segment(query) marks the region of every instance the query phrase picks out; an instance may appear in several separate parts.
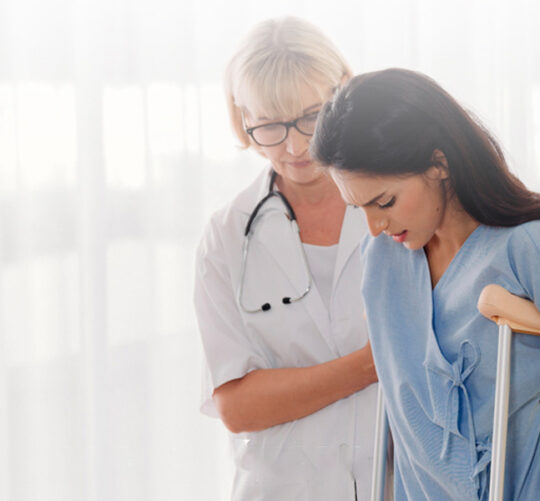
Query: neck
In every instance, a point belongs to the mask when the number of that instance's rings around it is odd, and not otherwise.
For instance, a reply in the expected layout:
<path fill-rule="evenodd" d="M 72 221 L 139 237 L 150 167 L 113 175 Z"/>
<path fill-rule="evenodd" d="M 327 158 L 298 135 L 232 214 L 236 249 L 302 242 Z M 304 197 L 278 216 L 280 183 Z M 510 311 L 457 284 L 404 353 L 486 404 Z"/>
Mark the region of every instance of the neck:
<path fill-rule="evenodd" d="M 448 254 L 455 255 L 473 231 L 479 226 L 479 222 L 477 221 L 465 211 L 455 196 L 448 200 L 443 220 L 439 228 L 433 237 L 426 246 L 426 251 L 429 252 L 435 250 Z"/>
<path fill-rule="evenodd" d="M 309 183 L 305 183 L 301 184 L 297 183 L 278 175 L 275 182 L 276 185 L 293 206 L 311 206 L 320 205 L 323 201 L 331 199 L 337 199 L 341 200 L 341 196 L 337 187 L 330 176 L 321 176 Z"/>
<path fill-rule="evenodd" d="M 461 206 L 454 196 L 452 199 L 448 200 L 443 219 L 439 228 L 431 239 L 424 248 L 428 261 L 430 272 L 432 287 L 435 287 L 451 262 L 471 233 L 478 227 L 479 223 L 468 214 Z"/>

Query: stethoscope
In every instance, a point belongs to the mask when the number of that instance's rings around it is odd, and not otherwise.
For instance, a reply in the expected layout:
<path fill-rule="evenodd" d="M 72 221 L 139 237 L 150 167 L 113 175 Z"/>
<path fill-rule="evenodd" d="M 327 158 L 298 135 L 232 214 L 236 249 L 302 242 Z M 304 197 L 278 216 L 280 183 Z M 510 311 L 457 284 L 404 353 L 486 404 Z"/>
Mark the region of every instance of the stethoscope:
<path fill-rule="evenodd" d="M 244 231 L 244 240 L 242 252 L 241 273 L 237 299 L 240 306 L 245 313 L 256 313 L 262 311 L 267 311 L 271 309 L 271 304 L 266 302 L 256 309 L 250 309 L 245 307 L 243 301 L 243 295 L 245 279 L 247 259 L 249 251 L 250 241 L 257 222 L 263 215 L 260 211 L 267 201 L 274 197 L 278 197 L 282 201 L 286 211 L 285 215 L 287 216 L 296 235 L 296 239 L 303 262 L 307 278 L 307 285 L 303 293 L 296 297 L 291 297 L 287 296 L 282 298 L 282 303 L 286 305 L 296 302 L 304 298 L 311 289 L 312 285 L 311 275 L 305 252 L 300 237 L 300 232 L 294 211 L 286 197 L 280 192 L 274 189 L 275 180 L 277 176 L 276 172 L 272 170 L 268 192 L 258 203 L 250 215 Z M 266 212 L 273 211 L 283 212 L 279 209 L 271 208 Z"/>

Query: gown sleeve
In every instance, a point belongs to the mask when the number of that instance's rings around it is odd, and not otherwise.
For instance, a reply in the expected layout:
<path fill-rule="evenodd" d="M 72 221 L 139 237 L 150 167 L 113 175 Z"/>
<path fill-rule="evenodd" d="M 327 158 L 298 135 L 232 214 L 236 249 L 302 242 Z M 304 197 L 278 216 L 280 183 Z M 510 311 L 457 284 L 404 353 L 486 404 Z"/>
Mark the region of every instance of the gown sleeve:
<path fill-rule="evenodd" d="M 518 230 L 509 242 L 509 252 L 510 264 L 520 285 L 523 290 L 523 295 L 534 302 L 538 310 L 540 310 L 540 221 L 534 221 L 520 226 Z M 540 351 L 540 336 L 535 336 L 522 334 L 516 336 L 518 342 Z"/>
<path fill-rule="evenodd" d="M 540 309 L 540 221 L 535 221 L 522 225 L 510 243 L 510 253 L 511 264 L 514 268 L 516 275 L 528 298 L 535 302 L 537 308 Z"/>
<path fill-rule="evenodd" d="M 226 382 L 243 377 L 251 371 L 270 367 L 263 355 L 251 340 L 238 309 L 231 273 L 231 268 L 227 261 L 224 245 L 216 223 L 211 221 L 197 249 L 195 268 L 194 302 L 203 348 L 205 366 L 202 381 L 201 412 L 214 417 L 218 416 L 212 397 L 213 391 Z"/>
<path fill-rule="evenodd" d="M 516 429 L 514 441 L 510 443 L 508 453 L 516 457 L 522 454 L 525 459 L 515 466 L 510 462 L 509 469 L 514 468 L 515 487 L 513 499 L 522 499 L 526 501 L 538 500 L 538 486 L 540 486 L 540 415 L 538 407 L 538 400 L 539 392 L 536 397 L 516 413 L 514 426 Z M 523 290 L 523 295 L 534 302 L 540 311 L 540 221 L 533 221 L 520 226 L 509 243 L 510 264 Z M 538 366 L 540 354 L 540 336 L 521 334 L 514 334 L 518 351 L 521 344 L 526 353 L 521 352 L 521 356 L 515 356 L 518 361 L 513 363 L 524 373 L 537 375 L 531 387 L 538 389 Z M 505 486 L 505 500 L 509 492 Z M 528 384 L 532 381 L 529 377 Z"/>

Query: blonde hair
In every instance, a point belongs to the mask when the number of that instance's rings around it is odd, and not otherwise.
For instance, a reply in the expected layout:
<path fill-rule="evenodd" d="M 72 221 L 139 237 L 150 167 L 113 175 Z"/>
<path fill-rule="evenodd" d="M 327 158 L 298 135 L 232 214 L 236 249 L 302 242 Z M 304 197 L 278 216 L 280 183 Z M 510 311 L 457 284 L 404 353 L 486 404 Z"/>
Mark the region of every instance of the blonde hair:
<path fill-rule="evenodd" d="M 316 27 L 307 21 L 294 17 L 286 17 L 263 21 L 250 32 L 228 64 L 225 75 L 225 89 L 231 125 L 241 144 L 245 148 L 250 146 L 249 136 L 245 133 L 242 118 L 242 110 L 247 109 L 251 112 L 271 118 L 301 115 L 300 86 L 305 83 L 318 92 L 323 103 L 327 98 L 330 90 L 340 85 L 343 80 L 351 77 L 352 73 L 347 63 L 332 42 Z"/>

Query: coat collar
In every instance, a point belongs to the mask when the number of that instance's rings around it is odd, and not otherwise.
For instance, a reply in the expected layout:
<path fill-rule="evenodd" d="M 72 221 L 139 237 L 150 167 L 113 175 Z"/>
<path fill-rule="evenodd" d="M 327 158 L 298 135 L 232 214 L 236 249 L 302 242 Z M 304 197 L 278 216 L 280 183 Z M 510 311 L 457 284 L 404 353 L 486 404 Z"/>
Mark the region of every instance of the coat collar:
<path fill-rule="evenodd" d="M 264 248 L 264 252 L 268 253 L 281 269 L 288 282 L 288 289 L 283 291 L 283 295 L 298 296 L 302 294 L 307 283 L 307 273 L 309 269 L 303 261 L 303 251 L 301 242 L 293 235 L 290 222 L 283 216 L 285 209 L 281 200 L 276 197 L 268 200 L 261 212 L 266 214 L 254 227 L 255 231 L 251 245 Z M 366 233 L 366 225 L 363 213 L 360 209 L 348 206 L 346 211 L 341 230 L 337 258 L 335 264 L 332 291 L 336 289 L 339 280 L 349 260 L 359 245 Z M 332 349 L 339 354 L 334 338 L 331 334 L 331 325 L 329 312 L 312 280 L 311 291 L 299 302 L 304 306 L 325 339 Z M 267 168 L 255 179 L 250 188 L 240 195 L 235 204 L 239 210 L 249 216 L 257 204 L 268 192 L 272 168 Z M 352 295 L 358 291 L 350 291 Z"/>
<path fill-rule="evenodd" d="M 337 258 L 334 270 L 333 287 L 333 291 L 336 287 L 338 282 L 349 259 L 368 233 L 367 225 L 363 211 L 359 207 L 347 206 L 347 207 L 341 231 Z M 356 265 L 361 266 L 360 262 Z M 360 283 L 359 288 L 360 291 Z"/>
<path fill-rule="evenodd" d="M 248 187 L 248 188 L 240 193 L 233 202 L 233 206 L 238 210 L 248 215 L 252 213 L 259 201 L 268 194 L 272 168 L 269 166 L 262 170 Z"/>
<path fill-rule="evenodd" d="M 356 207 L 348 206 L 345 215 L 340 235 L 338 254 L 335 268 L 333 284 L 334 289 L 348 260 L 368 232 L 366 221 L 362 210 Z M 247 189 L 238 196 L 234 204 L 239 210 L 249 216 L 252 212 L 260 200 L 267 195 L 269 189 L 270 179 L 272 173 L 272 169 L 269 165 L 257 176 L 248 189 Z M 268 207 L 282 209 L 282 202 L 276 198 L 268 201 Z"/>

